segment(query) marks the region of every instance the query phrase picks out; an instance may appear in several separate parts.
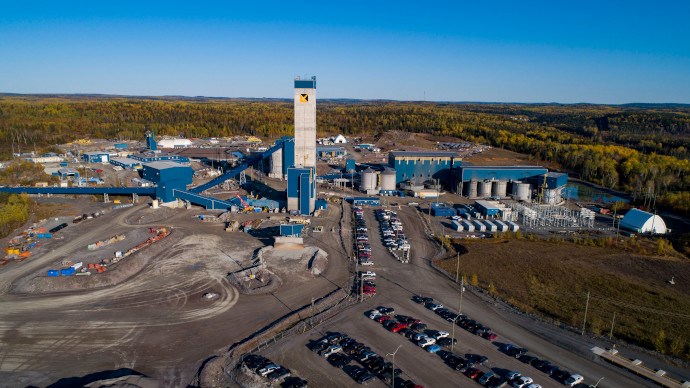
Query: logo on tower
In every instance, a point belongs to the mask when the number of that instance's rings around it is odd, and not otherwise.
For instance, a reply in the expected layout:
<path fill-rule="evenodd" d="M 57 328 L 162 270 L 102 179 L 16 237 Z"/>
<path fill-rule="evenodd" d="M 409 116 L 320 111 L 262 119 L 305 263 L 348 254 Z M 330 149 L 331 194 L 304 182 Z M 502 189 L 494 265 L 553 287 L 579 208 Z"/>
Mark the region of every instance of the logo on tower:
<path fill-rule="evenodd" d="M 300 94 L 300 101 L 301 103 L 305 103 L 308 102 L 308 94 Z"/>

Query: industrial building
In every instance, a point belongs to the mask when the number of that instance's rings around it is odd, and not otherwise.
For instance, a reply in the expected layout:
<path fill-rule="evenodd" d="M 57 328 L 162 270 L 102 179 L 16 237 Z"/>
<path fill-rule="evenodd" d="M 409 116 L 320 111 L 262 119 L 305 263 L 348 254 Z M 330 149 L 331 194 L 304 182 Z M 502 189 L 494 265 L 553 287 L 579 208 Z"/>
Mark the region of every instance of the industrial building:
<path fill-rule="evenodd" d="M 140 169 L 142 166 L 142 161 L 138 160 L 127 157 L 114 157 L 110 159 L 110 164 L 121 167 L 125 169 Z"/>
<path fill-rule="evenodd" d="M 442 183 L 446 183 L 452 180 L 451 170 L 460 166 L 462 162 L 456 153 L 452 152 L 436 151 L 390 151 L 388 163 L 396 172 L 396 184 L 406 181 L 410 182 L 414 185 L 421 185 L 425 182 L 437 179 Z"/>
<path fill-rule="evenodd" d="M 186 191 L 186 186 L 192 183 L 193 170 L 191 167 L 182 165 L 178 163 L 169 161 L 157 161 L 144 164 L 142 174 L 143 179 L 150 181 L 156 184 L 156 197 L 163 202 L 171 202 L 177 200 L 175 190 L 182 191 Z"/>
<path fill-rule="evenodd" d="M 669 232 L 664 221 L 660 216 L 644 211 L 637 209 L 632 209 L 627 212 L 619 224 L 620 228 L 643 234 L 665 234 Z"/>
<path fill-rule="evenodd" d="M 160 148 L 183 148 L 190 147 L 192 144 L 191 140 L 183 138 L 176 138 L 172 139 L 162 139 L 158 141 L 157 146 Z"/>
<path fill-rule="evenodd" d="M 68 168 L 64 167 L 66 168 L 59 168 L 57 172 L 58 177 L 62 180 L 65 180 L 69 178 L 78 179 L 80 175 L 78 171 L 72 168 Z"/>
<path fill-rule="evenodd" d="M 453 171 L 457 184 L 456 191 L 469 198 L 505 198 L 509 196 L 518 201 L 530 201 L 533 197 L 533 189 L 536 189 L 541 201 L 550 204 L 556 204 L 562 202 L 562 192 L 568 180 L 568 175 L 564 173 L 550 172 L 545 168 L 540 166 L 483 166 L 463 165 Z"/>
<path fill-rule="evenodd" d="M 322 159 L 337 158 L 345 156 L 347 154 L 346 150 L 342 147 L 328 146 L 316 146 L 316 154 L 318 159 Z"/>
<path fill-rule="evenodd" d="M 93 151 L 95 152 L 87 152 L 83 153 L 81 157 L 83 161 L 90 163 L 108 163 L 110 158 L 110 157 L 109 153 L 105 152 L 97 151 Z"/>
<path fill-rule="evenodd" d="M 170 161 L 180 163 L 189 163 L 189 158 L 179 155 L 163 153 L 145 152 L 147 153 L 143 153 L 130 155 L 131 159 L 137 160 L 143 163 L 148 163 L 162 161 Z"/>
<path fill-rule="evenodd" d="M 146 148 L 151 151 L 156 151 L 157 149 L 157 143 L 155 139 L 154 132 L 152 131 L 147 131 L 145 134 L 146 144 Z"/>
<path fill-rule="evenodd" d="M 315 209 L 316 183 L 316 76 L 308 80 L 303 80 L 298 77 L 294 82 L 294 166 L 288 168 L 287 193 L 287 206 L 289 211 L 296 211 L 304 215 L 312 214 Z"/>

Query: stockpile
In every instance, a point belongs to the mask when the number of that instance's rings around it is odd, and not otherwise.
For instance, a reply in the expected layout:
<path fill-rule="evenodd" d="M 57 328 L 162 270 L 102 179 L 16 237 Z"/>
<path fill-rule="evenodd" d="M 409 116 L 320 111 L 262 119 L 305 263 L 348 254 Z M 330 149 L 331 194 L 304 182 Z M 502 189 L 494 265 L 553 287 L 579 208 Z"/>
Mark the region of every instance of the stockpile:
<path fill-rule="evenodd" d="M 101 247 L 105 246 L 110 245 L 116 242 L 125 240 L 126 236 L 124 234 L 120 234 L 115 236 L 114 236 L 109 239 L 101 241 L 99 241 L 93 244 L 91 244 L 87 246 L 88 250 L 95 250 Z"/>
<path fill-rule="evenodd" d="M 0 266 L 5 265 L 11 260 L 20 261 L 27 259 L 31 256 L 30 250 L 41 245 L 40 239 L 52 239 L 54 234 L 46 232 L 46 228 L 40 227 L 42 228 L 30 228 L 25 230 L 9 241 L 5 249 L 6 257 L 0 260 Z"/>

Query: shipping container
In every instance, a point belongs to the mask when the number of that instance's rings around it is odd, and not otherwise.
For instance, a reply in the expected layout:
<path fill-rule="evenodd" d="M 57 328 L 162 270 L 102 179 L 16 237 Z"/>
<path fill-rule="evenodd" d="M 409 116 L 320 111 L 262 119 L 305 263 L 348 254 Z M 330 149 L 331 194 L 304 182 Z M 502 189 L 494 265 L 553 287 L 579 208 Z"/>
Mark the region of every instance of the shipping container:
<path fill-rule="evenodd" d="M 65 268 L 60 270 L 60 274 L 63 276 L 70 276 L 75 274 L 76 272 L 74 268 L 70 267 L 71 268 Z"/>
<path fill-rule="evenodd" d="M 59 271 L 57 270 L 48 270 L 47 272 L 47 276 L 52 277 L 60 276 L 59 275 Z"/>

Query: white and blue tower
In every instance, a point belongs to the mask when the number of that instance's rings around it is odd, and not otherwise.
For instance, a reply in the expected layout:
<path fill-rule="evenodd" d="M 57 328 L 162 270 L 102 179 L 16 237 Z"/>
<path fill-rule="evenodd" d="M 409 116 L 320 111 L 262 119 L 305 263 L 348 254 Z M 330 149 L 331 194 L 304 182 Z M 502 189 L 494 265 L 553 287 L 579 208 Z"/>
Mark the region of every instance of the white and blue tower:
<path fill-rule="evenodd" d="M 296 210 L 305 215 L 312 214 L 315 209 L 316 186 L 315 182 L 316 174 L 316 77 L 304 80 L 297 77 L 294 82 L 294 166 L 288 168 L 287 175 L 287 205 L 289 211 Z"/>

